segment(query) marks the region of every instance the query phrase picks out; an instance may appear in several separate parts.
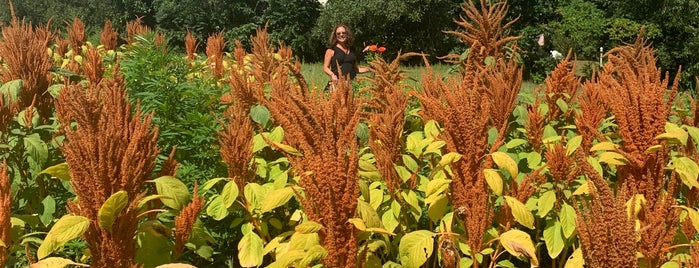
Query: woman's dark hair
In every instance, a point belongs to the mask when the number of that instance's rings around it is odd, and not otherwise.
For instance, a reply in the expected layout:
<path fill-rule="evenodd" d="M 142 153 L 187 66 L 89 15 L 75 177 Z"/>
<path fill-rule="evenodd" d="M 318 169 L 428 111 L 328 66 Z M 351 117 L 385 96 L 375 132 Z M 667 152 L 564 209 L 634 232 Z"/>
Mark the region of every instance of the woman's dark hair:
<path fill-rule="evenodd" d="M 344 24 L 337 24 L 333 29 L 333 30 L 330 35 L 329 39 L 328 48 L 334 47 L 336 43 L 337 45 L 337 38 L 336 34 L 335 34 L 338 28 L 343 27 L 347 33 L 347 37 L 346 42 L 348 46 L 351 46 L 354 40 L 352 32 L 349 27 Z"/>

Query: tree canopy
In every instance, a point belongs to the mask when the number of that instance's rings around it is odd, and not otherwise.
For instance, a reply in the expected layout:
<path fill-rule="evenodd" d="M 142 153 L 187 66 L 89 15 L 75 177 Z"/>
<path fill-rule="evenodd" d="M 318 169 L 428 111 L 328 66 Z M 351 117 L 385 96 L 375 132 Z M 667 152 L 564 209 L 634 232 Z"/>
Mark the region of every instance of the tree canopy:
<path fill-rule="evenodd" d="M 425 52 L 433 62 L 437 56 L 462 52 L 467 48 L 443 31 L 459 29 L 453 21 L 463 14 L 461 0 L 390 0 L 380 1 L 358 0 L 328 0 L 324 5 L 316 0 L 135 0 L 113 1 L 89 0 L 35 0 L 13 2 L 16 15 L 34 24 L 51 23 L 53 28 L 65 27 L 66 22 L 77 16 L 86 24 L 91 38 L 95 38 L 105 20 L 109 19 L 123 32 L 125 23 L 138 17 L 148 26 L 164 32 L 173 46 L 181 48 L 187 29 L 203 42 L 212 33 L 223 32 L 231 46 L 236 39 L 245 43 L 258 27 L 267 26 L 271 37 L 291 46 L 297 57 L 306 62 L 317 62 L 321 60 L 328 36 L 334 24 L 344 23 L 354 30 L 357 50 L 370 43 L 388 47 L 389 58 L 399 52 Z M 656 49 L 661 67 L 674 73 L 682 66 L 684 83 L 693 83 L 699 72 L 699 2 L 691 0 L 652 0 L 630 1 L 590 0 L 509 0 L 509 17 L 518 21 L 512 27 L 512 34 L 522 36 L 518 43 L 530 72 L 536 72 L 536 62 L 547 56 L 549 50 L 557 50 L 565 54 L 569 49 L 580 59 L 597 60 L 599 47 L 607 49 L 633 40 L 643 25 L 646 29 L 646 36 Z M 10 18 L 9 3 L 0 0 L 0 20 L 7 22 Z M 542 33 L 545 37 L 545 46 L 537 46 L 538 38 Z"/>

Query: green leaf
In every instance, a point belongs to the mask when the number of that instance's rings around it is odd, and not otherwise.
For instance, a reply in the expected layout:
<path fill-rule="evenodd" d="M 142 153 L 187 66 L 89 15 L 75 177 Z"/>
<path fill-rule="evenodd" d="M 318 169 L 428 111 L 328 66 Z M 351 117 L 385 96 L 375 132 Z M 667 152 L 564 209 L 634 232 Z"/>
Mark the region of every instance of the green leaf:
<path fill-rule="evenodd" d="M 222 201 L 223 205 L 227 208 L 230 208 L 233 204 L 237 198 L 239 194 L 239 192 L 236 183 L 232 180 L 227 183 L 224 186 L 221 192 Z"/>
<path fill-rule="evenodd" d="M 557 106 L 558 106 L 563 113 L 567 112 L 568 108 L 568 104 L 562 98 L 558 98 L 556 101 Z"/>
<path fill-rule="evenodd" d="M 542 157 L 538 152 L 531 152 L 529 153 L 528 153 L 526 158 L 527 160 L 527 164 L 530 169 L 534 169 L 540 165 Z"/>
<path fill-rule="evenodd" d="M 454 152 L 450 152 L 442 156 L 441 160 L 439 162 L 439 166 L 445 166 L 455 162 L 461 159 L 462 155 Z"/>
<path fill-rule="evenodd" d="M 425 230 L 419 230 L 407 234 L 400 240 L 399 251 L 400 260 L 403 267 L 410 268 L 417 268 L 423 265 L 432 254 L 433 250 L 434 240 L 433 236 L 435 235 L 433 232 Z"/>
<path fill-rule="evenodd" d="M 434 195 L 438 195 L 442 193 L 447 189 L 448 189 L 450 184 L 452 180 L 444 179 L 434 179 L 430 181 L 429 181 L 426 187 L 425 194 L 426 198 L 425 202 L 429 204 L 431 199 Z"/>
<path fill-rule="evenodd" d="M 566 238 L 570 238 L 574 233 L 576 229 L 576 218 L 577 216 L 575 212 L 574 208 L 566 203 L 562 203 L 561 210 L 559 213 L 559 218 L 563 234 Z"/>
<path fill-rule="evenodd" d="M 185 205 L 189 203 L 190 199 L 190 194 L 188 189 L 186 185 L 178 179 L 174 177 L 170 176 L 163 176 L 154 180 L 158 194 L 167 197 L 162 199 L 161 200 L 165 206 L 169 207 L 176 210 L 181 210 Z"/>
<path fill-rule="evenodd" d="M 90 222 L 88 218 L 70 214 L 64 216 L 55 223 L 44 239 L 44 242 L 42 243 L 37 251 L 37 255 L 38 259 L 43 259 L 72 239 L 79 238 L 88 229 Z"/>
<path fill-rule="evenodd" d="M 446 142 L 441 140 L 437 140 L 432 142 L 425 148 L 424 154 L 430 153 L 440 153 L 440 149 L 447 144 L 446 143 Z"/>
<path fill-rule="evenodd" d="M 367 229 L 367 227 L 363 220 L 360 218 L 351 218 L 347 220 L 350 223 L 358 230 L 362 232 L 366 231 Z"/>
<path fill-rule="evenodd" d="M 536 256 L 536 250 L 532 241 L 529 235 L 522 231 L 516 229 L 512 229 L 500 235 L 500 242 L 507 252 L 516 257 L 525 257 L 531 260 L 532 266 L 539 266 L 538 260 Z"/>
<path fill-rule="evenodd" d="M 590 150 L 591 152 L 598 151 L 613 151 L 617 149 L 617 145 L 613 143 L 608 141 L 603 141 L 605 142 L 600 142 L 592 146 Z"/>
<path fill-rule="evenodd" d="M 222 196 L 218 195 L 216 195 L 209 203 L 206 209 L 206 214 L 211 217 L 215 220 L 219 221 L 226 217 L 229 213 L 227 209 L 224 205 Z"/>
<path fill-rule="evenodd" d="M 254 232 L 249 232 L 239 241 L 238 246 L 238 258 L 240 266 L 245 267 L 254 267 L 262 265 L 264 255 L 263 254 L 263 242 L 261 238 Z"/>
<path fill-rule="evenodd" d="M 129 199 L 127 191 L 121 190 L 111 195 L 100 208 L 98 212 L 98 223 L 100 227 L 110 232 L 113 224 L 120 213 L 124 209 L 128 206 Z"/>
<path fill-rule="evenodd" d="M 436 139 L 440 132 L 438 124 L 435 120 L 430 120 L 425 123 L 424 130 L 424 134 L 426 138 L 432 138 Z"/>
<path fill-rule="evenodd" d="M 618 153 L 614 152 L 606 151 L 601 154 L 598 161 L 601 163 L 606 163 L 610 165 L 625 165 L 629 163 L 627 159 L 622 155 Z"/>
<path fill-rule="evenodd" d="M 419 167 L 417 163 L 413 158 L 408 155 L 402 155 L 402 157 L 403 163 L 406 168 L 413 173 L 415 173 L 417 172 Z"/>
<path fill-rule="evenodd" d="M 510 149 L 515 148 L 527 143 L 527 140 L 521 139 L 513 139 L 506 143 L 506 148 Z"/>
<path fill-rule="evenodd" d="M 357 208 L 359 217 L 366 223 L 367 227 L 381 227 L 381 220 L 378 214 L 373 208 L 371 205 L 363 201 L 359 200 L 357 204 Z"/>
<path fill-rule="evenodd" d="M 690 189 L 694 187 L 699 187 L 699 182 L 696 181 L 699 175 L 699 165 L 691 159 L 687 157 L 681 156 L 683 157 L 676 157 L 672 158 L 672 162 L 674 167 L 675 172 L 677 172 L 681 179 L 683 183 L 689 187 Z"/>
<path fill-rule="evenodd" d="M 420 218 L 422 212 L 422 208 L 419 203 L 418 197 L 415 191 L 409 190 L 405 190 L 407 191 L 401 192 L 401 195 L 406 202 L 408 203 L 410 210 L 411 214 L 412 213 L 416 220 Z"/>
<path fill-rule="evenodd" d="M 685 127 L 688 133 L 692 138 L 695 144 L 699 144 L 699 128 L 691 126 L 683 126 L 684 129 Z"/>
<path fill-rule="evenodd" d="M 581 135 L 576 135 L 567 142 L 566 147 L 566 156 L 571 156 L 578 147 L 580 146 L 583 139 Z"/>
<path fill-rule="evenodd" d="M 538 200 L 538 207 L 537 205 L 538 214 L 541 218 L 545 217 L 548 212 L 552 209 L 556 202 L 556 195 L 554 190 L 550 190 L 543 193 Z"/>
<path fill-rule="evenodd" d="M 206 192 L 207 191 L 217 184 L 218 182 L 226 180 L 231 180 L 228 178 L 215 178 L 208 180 L 199 188 L 199 192 L 202 193 Z"/>
<path fill-rule="evenodd" d="M 42 200 L 43 210 L 42 214 L 39 217 L 44 226 L 49 226 L 53 219 L 53 215 L 55 212 L 55 207 L 56 203 L 54 198 L 52 196 L 48 195 Z"/>
<path fill-rule="evenodd" d="M 322 246 L 318 245 L 315 245 L 310 248 L 306 251 L 305 255 L 300 261 L 298 267 L 308 267 L 312 264 L 321 260 L 325 258 L 328 254 L 327 250 L 325 250 Z M 312 266 L 315 267 L 317 266 Z"/>
<path fill-rule="evenodd" d="M 270 119 L 270 113 L 268 109 L 264 106 L 260 105 L 257 105 L 250 108 L 250 115 L 253 121 L 263 126 L 266 126 Z"/>
<path fill-rule="evenodd" d="M 697 232 L 699 232 L 699 212 L 696 210 L 695 209 L 684 206 L 678 206 L 681 208 L 685 209 L 693 227 L 694 227 Z"/>
<path fill-rule="evenodd" d="M 557 258 L 564 248 L 565 246 L 565 239 L 562 233 L 561 222 L 553 220 L 555 221 L 549 221 L 543 232 L 544 241 L 546 245 L 548 252 L 549 256 L 553 259 Z"/>
<path fill-rule="evenodd" d="M 277 148 L 283 151 L 288 154 L 296 156 L 303 156 L 303 154 L 295 148 L 289 145 L 281 143 L 282 142 L 272 142 L 273 145 Z"/>
<path fill-rule="evenodd" d="M 524 226 L 530 229 L 534 229 L 534 218 L 531 212 L 527 209 L 525 205 L 515 198 L 510 196 L 504 196 L 507 205 L 510 209 L 515 220 Z"/>
<path fill-rule="evenodd" d="M 665 140 L 670 143 L 681 144 L 685 146 L 687 141 L 689 137 L 686 131 L 673 123 L 667 122 L 665 124 L 665 130 L 666 132 L 655 137 L 655 139 L 661 140 Z"/>
<path fill-rule="evenodd" d="M 296 232 L 304 234 L 312 233 L 316 233 L 322 229 L 323 227 L 320 223 L 313 221 L 308 220 L 300 224 L 295 227 L 295 232 Z"/>
<path fill-rule="evenodd" d="M 571 255 L 568 259 L 566 263 L 564 268 L 583 268 L 584 266 L 584 261 L 582 252 L 581 248 L 577 248 Z"/>
<path fill-rule="evenodd" d="M 39 174 L 47 174 L 53 178 L 57 178 L 66 181 L 70 181 L 70 175 L 68 165 L 67 163 L 62 163 L 47 168 L 40 172 Z"/>
<path fill-rule="evenodd" d="M 287 203 L 295 194 L 293 186 L 289 186 L 284 188 L 278 189 L 271 192 L 262 200 L 261 208 L 261 212 L 264 213 L 268 212 Z"/>
<path fill-rule="evenodd" d="M 516 178 L 518 174 L 518 167 L 515 161 L 507 154 L 503 152 L 495 152 L 491 154 L 493 160 L 498 166 L 499 167 L 505 170 L 509 173 L 512 178 Z"/>
<path fill-rule="evenodd" d="M 0 94 L 2 94 L 4 98 L 5 102 L 3 103 L 10 103 L 10 100 L 14 101 L 18 101 L 19 99 L 20 93 L 23 86 L 23 81 L 20 79 L 15 79 L 17 80 L 12 80 L 7 82 L 1 86 L 0 87 Z"/>
<path fill-rule="evenodd" d="M 394 231 L 396 227 L 400 224 L 396 218 L 390 210 L 383 213 L 381 221 L 382 221 L 382 224 L 387 231 L 392 232 Z"/>
<path fill-rule="evenodd" d="M 27 151 L 29 157 L 33 160 L 40 166 L 43 166 L 46 162 L 48 158 L 48 149 L 47 144 L 42 141 L 38 133 L 33 133 L 23 138 L 25 148 Z"/>
<path fill-rule="evenodd" d="M 502 178 L 500 174 L 497 170 L 493 169 L 485 169 L 483 170 L 485 179 L 488 185 L 491 189 L 496 195 L 501 196 L 503 192 L 503 187 L 504 183 Z"/>
<path fill-rule="evenodd" d="M 89 267 L 89 265 L 74 262 L 71 260 L 63 258 L 57 257 L 49 257 L 38 262 L 34 263 L 29 266 L 29 268 L 62 268 L 69 265 L 80 266 L 85 267 Z"/>
<path fill-rule="evenodd" d="M 437 197 L 432 203 L 431 202 L 428 208 L 428 215 L 431 220 L 435 223 L 439 223 L 439 222 L 447 211 L 449 203 L 449 201 L 446 195 L 439 195 L 438 199 Z M 389 214 L 391 213 L 386 213 L 383 215 Z"/>

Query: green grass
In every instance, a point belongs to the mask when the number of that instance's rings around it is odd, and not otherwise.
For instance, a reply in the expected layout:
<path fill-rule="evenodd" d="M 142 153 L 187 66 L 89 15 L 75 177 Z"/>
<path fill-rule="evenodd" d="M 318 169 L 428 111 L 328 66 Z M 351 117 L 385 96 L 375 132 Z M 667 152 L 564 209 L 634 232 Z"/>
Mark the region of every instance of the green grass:
<path fill-rule="evenodd" d="M 322 89 L 329 80 L 329 78 L 323 71 L 322 63 L 303 63 L 301 66 L 301 70 L 306 80 L 311 87 L 315 86 Z M 406 66 L 402 68 L 406 75 L 406 83 L 413 87 L 419 87 L 420 76 L 425 70 L 425 66 Z M 432 66 L 436 73 L 440 74 L 443 76 L 451 75 L 450 70 L 452 66 L 447 64 L 437 64 Z M 522 92 L 531 92 L 539 85 L 529 81 L 523 81 L 522 86 Z M 372 74 L 358 74 L 359 78 L 370 76 Z"/>

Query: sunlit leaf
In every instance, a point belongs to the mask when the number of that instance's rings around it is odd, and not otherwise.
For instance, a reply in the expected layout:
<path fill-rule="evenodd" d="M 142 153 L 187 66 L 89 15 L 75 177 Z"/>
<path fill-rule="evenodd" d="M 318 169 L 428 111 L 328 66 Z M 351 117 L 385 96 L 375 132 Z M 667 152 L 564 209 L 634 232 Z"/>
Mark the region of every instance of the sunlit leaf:
<path fill-rule="evenodd" d="M 565 246 L 565 239 L 562 233 L 561 222 L 553 220 L 555 221 L 549 221 L 543 232 L 544 241 L 548 252 L 549 256 L 553 259 L 557 258 L 560 253 L 561 253 Z"/>
<path fill-rule="evenodd" d="M 37 255 L 38 259 L 42 259 L 51 254 L 55 250 L 63 245 L 67 242 L 73 239 L 78 238 L 86 231 L 90 224 L 89 219 L 82 216 L 73 215 L 69 214 L 64 216 L 55 223 L 44 239 L 44 242 L 42 243 L 37 251 Z"/>
<path fill-rule="evenodd" d="M 417 268 L 423 265 L 432 254 L 434 242 L 434 233 L 426 230 L 419 230 L 407 234 L 400 239 L 399 250 L 400 261 L 404 268 Z"/>
<path fill-rule="evenodd" d="M 545 192 L 539 197 L 537 205 L 538 215 L 543 218 L 552 209 L 556 203 L 556 197 L 555 190 L 549 190 Z"/>
<path fill-rule="evenodd" d="M 292 146 L 278 142 L 272 142 L 275 147 L 289 154 L 296 156 L 303 156 L 303 154 L 295 148 L 292 147 Z"/>
<path fill-rule="evenodd" d="M 488 185 L 495 194 L 499 196 L 502 195 L 504 182 L 500 174 L 497 170 L 493 169 L 484 169 L 483 171 L 485 179 Z"/>
<path fill-rule="evenodd" d="M 515 198 L 510 196 L 504 196 L 506 202 L 511 211 L 513 216 L 517 222 L 530 229 L 534 229 L 534 218 L 531 212 L 527 209 L 525 205 Z"/>
<path fill-rule="evenodd" d="M 225 184 L 221 192 L 222 201 L 223 205 L 227 208 L 229 208 L 233 205 L 239 194 L 238 188 L 236 183 L 234 182 L 236 181 L 231 180 Z"/>
<path fill-rule="evenodd" d="M 581 135 L 577 135 L 570 139 L 569 139 L 566 145 L 566 156 L 571 156 L 579 146 L 580 146 L 583 139 Z"/>
<path fill-rule="evenodd" d="M 98 223 L 100 227 L 110 232 L 113 224 L 116 219 L 123 209 L 124 209 L 128 206 L 129 200 L 128 194 L 126 191 L 122 190 L 111 195 L 100 208 L 98 212 Z"/>
<path fill-rule="evenodd" d="M 238 258 L 240 266 L 245 267 L 253 267 L 260 266 L 262 263 L 264 255 L 263 254 L 263 245 L 264 243 L 260 237 L 254 232 L 250 232 L 245 235 L 241 239 L 238 244 Z"/>
<path fill-rule="evenodd" d="M 506 143 L 506 148 L 510 149 L 515 148 L 527 143 L 527 140 L 521 139 L 512 139 Z"/>
<path fill-rule="evenodd" d="M 57 178 L 66 181 L 70 181 L 70 175 L 68 165 L 67 163 L 62 163 L 47 168 L 40 172 L 40 174 L 47 174 L 51 176 L 53 178 Z"/>
<path fill-rule="evenodd" d="M 507 154 L 503 152 L 495 152 L 491 154 L 493 160 L 497 166 L 505 170 L 509 173 L 511 177 L 516 178 L 518 174 L 518 167 L 516 162 Z"/>
<path fill-rule="evenodd" d="M 606 163 L 610 165 L 625 165 L 629 163 L 627 159 L 619 153 L 607 151 L 601 154 L 598 161 L 601 163 Z"/>
<path fill-rule="evenodd" d="M 600 142 L 592 146 L 590 150 L 591 152 L 598 151 L 613 151 L 617 149 L 617 145 L 613 143 L 608 141 L 603 141 L 605 142 Z"/>
<path fill-rule="evenodd" d="M 35 263 L 33 263 L 28 267 L 33 268 L 62 268 L 71 265 L 85 267 L 89 267 L 89 265 L 74 262 L 74 261 L 68 259 L 57 257 L 50 257 Z"/>
<path fill-rule="evenodd" d="M 699 187 L 699 182 L 696 181 L 699 175 L 699 165 L 691 159 L 687 157 L 682 156 L 680 157 L 676 157 L 672 158 L 672 161 L 674 169 L 677 173 L 684 184 L 691 188 L 695 187 Z"/>
<path fill-rule="evenodd" d="M 454 152 L 450 152 L 442 156 L 441 160 L 439 161 L 439 165 L 441 166 L 445 166 L 455 162 L 461 159 L 462 155 Z"/>
<path fill-rule="evenodd" d="M 532 241 L 529 235 L 522 231 L 516 229 L 512 229 L 500 235 L 500 242 L 507 252 L 516 257 L 524 257 L 530 260 L 532 265 L 535 266 L 539 266 L 538 260 L 536 256 L 536 250 Z"/>
<path fill-rule="evenodd" d="M 571 255 L 568 259 L 566 263 L 564 268 L 583 268 L 584 266 L 584 261 L 582 252 L 581 248 L 577 248 Z"/>
<path fill-rule="evenodd" d="M 163 204 L 173 209 L 178 210 L 182 209 L 185 205 L 189 203 L 190 199 L 190 194 L 188 189 L 186 185 L 178 179 L 174 177 L 170 176 L 163 176 L 154 180 L 158 194 L 168 197 L 160 200 L 164 203 Z"/>
<path fill-rule="evenodd" d="M 310 221 L 305 221 L 295 227 L 295 231 L 299 233 L 307 234 L 310 233 L 316 233 L 322 229 L 323 227 L 320 223 L 313 221 L 308 220 Z"/>
<path fill-rule="evenodd" d="M 295 192 L 291 185 L 288 187 L 278 189 L 271 192 L 262 200 L 261 210 L 262 214 L 268 212 L 287 203 L 295 194 Z"/>
<path fill-rule="evenodd" d="M 559 219 L 561 223 L 561 227 L 563 234 L 566 238 L 570 238 L 576 230 L 576 218 L 577 216 L 574 208 L 566 203 L 561 204 L 561 210 L 559 213 Z"/>

